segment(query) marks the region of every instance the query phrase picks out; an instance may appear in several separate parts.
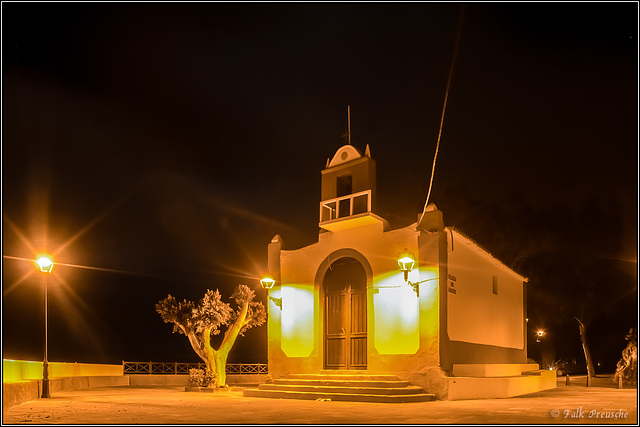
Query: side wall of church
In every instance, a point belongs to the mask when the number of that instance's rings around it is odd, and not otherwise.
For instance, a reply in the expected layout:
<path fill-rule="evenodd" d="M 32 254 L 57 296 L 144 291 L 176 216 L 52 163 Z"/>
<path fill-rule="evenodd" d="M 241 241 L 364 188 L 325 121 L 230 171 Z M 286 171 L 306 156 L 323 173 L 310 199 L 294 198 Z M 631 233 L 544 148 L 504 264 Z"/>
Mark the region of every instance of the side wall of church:
<path fill-rule="evenodd" d="M 442 368 L 449 372 L 454 364 L 471 363 L 500 363 L 519 364 L 526 363 L 527 358 L 526 337 L 526 322 L 525 279 L 509 269 L 479 247 L 474 242 L 453 230 L 447 230 L 447 252 L 443 255 L 447 257 L 447 270 L 442 276 L 447 279 L 442 288 L 441 309 L 442 326 L 441 331 L 441 356 Z"/>

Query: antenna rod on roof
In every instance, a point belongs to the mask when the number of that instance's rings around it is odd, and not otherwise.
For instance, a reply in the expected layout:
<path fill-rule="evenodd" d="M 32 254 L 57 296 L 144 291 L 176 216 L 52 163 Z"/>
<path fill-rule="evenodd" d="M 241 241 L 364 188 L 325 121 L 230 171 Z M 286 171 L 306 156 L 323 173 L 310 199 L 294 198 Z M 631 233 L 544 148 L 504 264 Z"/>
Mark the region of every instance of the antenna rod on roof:
<path fill-rule="evenodd" d="M 348 104 L 348 128 L 347 130 L 348 144 L 351 145 L 351 141 L 350 124 L 350 107 Z"/>

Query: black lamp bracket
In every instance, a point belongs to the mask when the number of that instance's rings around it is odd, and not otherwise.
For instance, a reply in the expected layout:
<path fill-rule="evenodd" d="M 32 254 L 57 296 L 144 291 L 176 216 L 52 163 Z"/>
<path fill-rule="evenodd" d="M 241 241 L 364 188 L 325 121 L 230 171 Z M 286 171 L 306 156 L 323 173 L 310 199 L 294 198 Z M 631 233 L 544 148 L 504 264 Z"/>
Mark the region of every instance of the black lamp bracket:
<path fill-rule="evenodd" d="M 437 277 L 435 278 L 431 278 L 416 282 L 412 282 L 407 280 L 407 282 L 412 288 L 418 297 L 419 297 L 419 284 L 429 281 L 440 279 Z"/>
<path fill-rule="evenodd" d="M 269 300 L 273 301 L 275 305 L 279 307 L 282 311 L 282 298 L 279 298 L 269 297 Z"/>

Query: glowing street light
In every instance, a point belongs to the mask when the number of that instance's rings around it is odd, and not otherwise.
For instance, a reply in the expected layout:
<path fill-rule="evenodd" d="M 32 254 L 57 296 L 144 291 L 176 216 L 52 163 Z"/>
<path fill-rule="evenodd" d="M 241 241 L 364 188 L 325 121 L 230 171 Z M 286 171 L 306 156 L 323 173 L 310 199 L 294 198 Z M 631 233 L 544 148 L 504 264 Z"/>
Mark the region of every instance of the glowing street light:
<path fill-rule="evenodd" d="M 36 260 L 36 262 L 42 272 L 50 273 L 54 265 L 52 261 L 49 257 L 46 256 L 42 256 Z"/>
<path fill-rule="evenodd" d="M 536 341 L 537 342 L 541 342 L 541 338 L 545 335 L 545 331 L 543 330 L 538 330 L 536 333 L 537 338 Z"/>
<path fill-rule="evenodd" d="M 408 282 L 408 275 L 409 273 L 413 268 L 415 262 L 414 259 L 407 255 L 406 255 L 399 259 L 398 258 L 398 262 L 400 269 L 404 274 L 404 278 L 405 282 Z"/>
<path fill-rule="evenodd" d="M 260 282 L 263 288 L 267 290 L 267 296 L 269 291 L 274 285 L 276 281 L 272 278 L 267 276 L 261 279 Z M 270 300 L 274 302 L 281 310 L 282 308 L 282 298 L 276 298 L 269 296 L 268 295 L 268 300 Z"/>
<path fill-rule="evenodd" d="M 45 323 L 44 346 L 43 377 L 42 393 L 41 398 L 50 398 L 49 368 L 48 363 L 48 275 L 52 270 L 54 264 L 50 257 L 46 256 L 41 256 L 36 260 L 36 264 L 40 267 L 40 271 L 48 274 L 44 278 L 45 287 L 44 288 L 45 295 L 44 310 Z"/>
<path fill-rule="evenodd" d="M 412 282 L 408 280 L 408 275 L 414 267 L 415 261 L 412 256 L 406 254 L 406 248 L 405 250 L 405 254 L 400 258 L 397 261 L 401 271 L 404 273 L 404 281 L 410 285 L 418 298 L 419 296 L 419 284 L 428 281 L 434 280 L 438 280 L 438 277 L 427 279 L 420 281 L 416 282 Z"/>
<path fill-rule="evenodd" d="M 260 280 L 260 282 L 263 288 L 268 290 L 272 288 L 275 283 L 275 281 L 273 278 L 269 277 L 264 277 L 264 278 Z"/>

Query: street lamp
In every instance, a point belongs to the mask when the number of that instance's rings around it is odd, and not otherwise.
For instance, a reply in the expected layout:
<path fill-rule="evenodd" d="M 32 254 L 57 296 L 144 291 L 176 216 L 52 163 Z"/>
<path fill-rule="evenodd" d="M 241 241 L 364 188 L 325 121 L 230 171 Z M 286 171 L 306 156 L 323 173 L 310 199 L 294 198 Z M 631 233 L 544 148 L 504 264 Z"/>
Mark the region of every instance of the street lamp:
<path fill-rule="evenodd" d="M 276 281 L 272 278 L 267 276 L 260 280 L 261 286 L 265 289 L 267 290 L 267 296 L 269 291 L 274 285 Z M 274 302 L 281 310 L 282 308 L 282 298 L 274 298 L 270 296 L 268 296 L 268 300 L 270 300 Z"/>
<path fill-rule="evenodd" d="M 41 256 L 36 262 L 40 268 L 42 272 L 50 273 L 53 267 L 53 263 L 49 257 L 45 256 Z"/>
<path fill-rule="evenodd" d="M 48 276 L 44 276 L 45 287 L 44 285 L 44 315 L 45 319 L 44 350 L 43 373 L 42 398 L 50 398 L 49 370 L 48 361 Z M 41 256 L 36 261 L 36 263 L 39 267 L 41 272 L 50 274 L 54 264 L 50 257 L 46 256 Z"/>
<path fill-rule="evenodd" d="M 536 341 L 537 343 L 541 342 L 541 338 L 544 336 L 545 332 L 544 330 L 538 330 L 536 333 L 537 338 Z"/>

